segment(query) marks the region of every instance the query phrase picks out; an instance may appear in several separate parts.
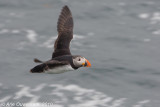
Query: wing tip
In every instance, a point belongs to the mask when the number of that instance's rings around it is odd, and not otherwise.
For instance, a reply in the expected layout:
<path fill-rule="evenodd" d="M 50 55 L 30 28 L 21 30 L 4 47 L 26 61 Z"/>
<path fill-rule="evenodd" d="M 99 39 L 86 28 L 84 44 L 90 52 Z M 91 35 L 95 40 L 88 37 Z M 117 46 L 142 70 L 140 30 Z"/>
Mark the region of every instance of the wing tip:
<path fill-rule="evenodd" d="M 62 11 L 65 10 L 69 10 L 70 12 L 70 10 L 68 6 L 69 5 L 64 5 L 62 9 Z"/>
<path fill-rule="evenodd" d="M 69 8 L 68 5 L 64 5 L 63 8 Z"/>
<path fill-rule="evenodd" d="M 57 30 L 59 32 L 63 31 L 66 25 L 65 25 L 65 22 L 66 24 L 71 24 L 68 26 L 67 27 L 72 27 L 73 28 L 73 19 L 72 19 L 72 14 L 68 6 L 66 5 L 64 5 L 59 16 L 59 15 L 58 22 L 57 22 Z M 71 18 L 71 21 L 68 21 L 70 17 Z M 66 23 L 67 20 L 68 22 Z M 69 22 L 69 23 L 68 23 Z"/>
<path fill-rule="evenodd" d="M 65 13 L 68 14 L 72 15 L 70 9 L 67 5 L 64 5 L 61 11 L 61 14 L 60 15 Z"/>
<path fill-rule="evenodd" d="M 72 16 L 72 14 L 70 9 L 66 4 L 62 9 L 60 15 L 61 16 L 66 16 L 69 17 L 67 16 Z"/>

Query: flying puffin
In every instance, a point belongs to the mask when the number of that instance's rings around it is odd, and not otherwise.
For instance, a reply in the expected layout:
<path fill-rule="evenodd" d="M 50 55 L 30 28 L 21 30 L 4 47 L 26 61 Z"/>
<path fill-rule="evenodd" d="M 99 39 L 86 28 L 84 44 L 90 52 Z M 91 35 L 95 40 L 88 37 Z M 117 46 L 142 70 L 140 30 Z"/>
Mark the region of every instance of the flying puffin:
<path fill-rule="evenodd" d="M 69 8 L 65 5 L 62 9 L 61 13 L 59 16 L 58 22 L 57 25 L 58 36 L 54 44 L 54 51 L 50 60 L 46 61 L 41 61 L 38 59 L 34 59 L 34 62 L 39 63 L 41 63 L 30 70 L 31 73 L 52 73 L 56 74 L 57 73 L 61 73 L 69 71 L 75 70 L 81 67 L 91 67 L 91 65 L 89 61 L 83 57 L 79 55 L 72 55 L 70 51 L 70 41 L 72 40 L 73 36 L 73 20 L 71 12 Z"/>

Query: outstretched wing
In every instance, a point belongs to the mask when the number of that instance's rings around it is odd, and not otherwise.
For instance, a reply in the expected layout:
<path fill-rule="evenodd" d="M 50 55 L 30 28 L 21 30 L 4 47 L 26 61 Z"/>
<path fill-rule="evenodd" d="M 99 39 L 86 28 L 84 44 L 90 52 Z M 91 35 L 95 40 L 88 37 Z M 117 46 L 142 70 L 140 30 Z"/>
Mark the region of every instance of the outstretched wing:
<path fill-rule="evenodd" d="M 70 47 L 70 41 L 72 40 L 73 36 L 73 20 L 71 12 L 69 8 L 67 7 L 69 6 L 64 6 L 59 17 L 57 25 L 58 37 L 55 42 L 54 47 L 54 53 L 53 51 L 52 58 L 53 58 L 64 55 L 71 55 L 69 47 Z"/>

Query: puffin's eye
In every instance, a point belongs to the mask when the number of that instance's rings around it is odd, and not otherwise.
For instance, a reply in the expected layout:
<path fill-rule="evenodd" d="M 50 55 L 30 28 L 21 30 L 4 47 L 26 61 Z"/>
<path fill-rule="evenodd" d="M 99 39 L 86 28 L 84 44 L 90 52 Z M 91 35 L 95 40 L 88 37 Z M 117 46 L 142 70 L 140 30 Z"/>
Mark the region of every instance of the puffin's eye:
<path fill-rule="evenodd" d="M 80 57 L 78 60 L 79 61 L 81 61 Z"/>

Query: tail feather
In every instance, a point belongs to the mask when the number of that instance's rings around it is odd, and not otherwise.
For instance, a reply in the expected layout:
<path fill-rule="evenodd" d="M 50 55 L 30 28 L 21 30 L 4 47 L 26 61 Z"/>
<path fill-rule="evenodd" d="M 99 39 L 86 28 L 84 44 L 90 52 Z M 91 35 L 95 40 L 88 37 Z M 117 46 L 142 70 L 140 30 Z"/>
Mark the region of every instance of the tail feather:
<path fill-rule="evenodd" d="M 46 65 L 47 64 L 41 64 L 36 66 L 29 71 L 32 73 L 40 73 L 44 72 Z"/>
<path fill-rule="evenodd" d="M 34 60 L 35 63 L 42 63 L 44 62 L 36 58 Z"/>

